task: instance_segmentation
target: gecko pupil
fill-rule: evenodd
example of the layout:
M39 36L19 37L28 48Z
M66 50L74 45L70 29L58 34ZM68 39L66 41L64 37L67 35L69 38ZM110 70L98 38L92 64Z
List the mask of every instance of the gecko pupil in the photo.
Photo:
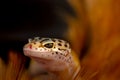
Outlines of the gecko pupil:
M52 48L53 47L53 43L48 43L44 45L46 48Z

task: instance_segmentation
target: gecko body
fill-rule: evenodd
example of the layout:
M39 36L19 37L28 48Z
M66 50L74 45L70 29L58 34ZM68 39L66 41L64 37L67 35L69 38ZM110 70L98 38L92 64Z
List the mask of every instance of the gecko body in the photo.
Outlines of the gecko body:
M27 45L26 43L23 49L24 53L24 55L25 55L33 59L37 62L42 65L42 67L48 71L49 72L54 72L52 73L58 76L58 80L62 79L63 80L74 80L75 75L76 76L80 69L80 65L78 60L75 55L75 58L74 56L73 58L74 54L71 54L71 50L70 45L67 41L59 39L53 38L42 38L36 37L32 39L29 39ZM67 74L65 75L69 77L66 77L66 78L62 76L66 76L63 74ZM74 61L77 60L77 62Z

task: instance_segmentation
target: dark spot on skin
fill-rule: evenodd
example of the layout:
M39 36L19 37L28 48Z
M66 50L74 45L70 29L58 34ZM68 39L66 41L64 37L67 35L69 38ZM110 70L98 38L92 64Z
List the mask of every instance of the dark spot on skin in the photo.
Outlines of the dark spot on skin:
M67 47L68 47L66 43L64 46Z
M58 58L61 59L61 57Z
M71 57L68 58L71 59Z
M57 44L60 46L62 46L62 44L60 43Z
M63 41L59 40L57 41L61 42Z
M58 54L58 52L55 53Z
M54 42L57 40L53 39L51 40Z
M63 55L61 52L60 55Z
M58 50L63 51L61 50L65 51L67 49L62 49L58 48Z
M33 44L36 44L36 42L33 42Z
M39 48L34 48L37 50Z
M59 47L58 50L61 50Z
M52 55L54 54L53 52Z
M54 46L54 48L55 48L55 47Z

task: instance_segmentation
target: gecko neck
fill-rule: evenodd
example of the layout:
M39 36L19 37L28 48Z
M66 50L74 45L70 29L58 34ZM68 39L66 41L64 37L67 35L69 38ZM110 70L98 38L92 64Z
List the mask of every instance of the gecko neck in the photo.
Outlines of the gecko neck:
M74 52L72 50L73 55L72 53L73 63L74 64L70 64L69 63L68 68L65 69L60 71L50 72L56 76L57 80L75 80L75 79L78 74L80 70L80 64L78 59ZM55 80L56 80L56 79L55 78Z

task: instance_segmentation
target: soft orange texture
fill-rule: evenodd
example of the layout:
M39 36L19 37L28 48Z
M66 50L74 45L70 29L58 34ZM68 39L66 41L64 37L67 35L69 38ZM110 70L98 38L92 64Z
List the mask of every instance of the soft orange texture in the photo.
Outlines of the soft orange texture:
M68 24L72 24L73 25L69 25L69 30L70 30L68 34L68 39L70 39L72 44L75 49L76 52L81 52L81 49L84 42L83 40L85 39L86 30L89 30L88 34L90 34L89 37L90 42L88 51L84 54L86 54L81 60L81 71L80 75L82 78L82 80L119 80L120 78L120 21L120 1L118 0L78 0L68 0L75 11L77 15L77 18L73 18L76 19L73 21L68 21ZM76 33L74 30L75 28L77 32ZM82 6L77 6L77 5L81 5ZM74 21L76 20L76 24ZM74 33L71 32L73 31L75 32ZM84 53L81 53L78 55L82 54ZM83 23L83 25L80 24ZM82 36L82 37L79 36L83 35ZM73 35L71 36L72 33ZM77 25L79 26L76 26ZM79 32L80 31L82 32ZM76 44L78 45L75 45Z
M25 69L26 58L22 55L17 52L16 52L12 50L10 50L8 54L8 59L9 57L8 61L9 59L8 64L5 64L1 58L0 59L0 80L30 80L30 76L29 78L27 71Z

